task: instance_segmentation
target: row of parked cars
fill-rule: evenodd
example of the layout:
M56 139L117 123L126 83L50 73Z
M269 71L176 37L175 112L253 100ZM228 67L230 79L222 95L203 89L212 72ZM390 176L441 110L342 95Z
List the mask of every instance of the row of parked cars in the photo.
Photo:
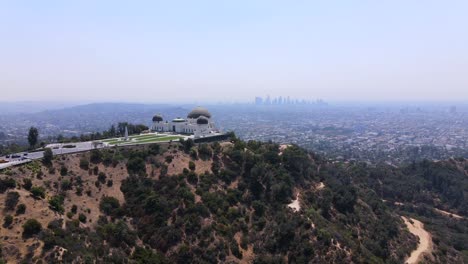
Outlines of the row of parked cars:
M17 159L24 160L28 158L27 155L28 157L28 153L22 153L17 154L13 154L4 156L9 159Z

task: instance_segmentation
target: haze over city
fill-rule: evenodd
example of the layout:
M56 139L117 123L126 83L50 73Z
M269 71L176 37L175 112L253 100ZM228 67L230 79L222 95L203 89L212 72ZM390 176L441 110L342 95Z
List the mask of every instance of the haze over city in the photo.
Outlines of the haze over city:
M49 1L11 1L0 3L0 72L1 101L79 101L171 102L224 101L253 102L254 96L283 96L330 101L468 101L468 30L468 1L313 1L295 2L273 1L131 1L87 1L71 2Z
M210 263L250 264L287 263L468 263L468 0L318 1L240 0L236 1L124 1L120 0L18 1L0 2L0 263Z

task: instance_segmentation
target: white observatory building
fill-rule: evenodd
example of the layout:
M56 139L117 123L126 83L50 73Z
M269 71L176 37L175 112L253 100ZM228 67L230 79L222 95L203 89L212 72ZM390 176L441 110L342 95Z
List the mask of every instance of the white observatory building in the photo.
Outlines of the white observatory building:
M208 110L202 107L195 107L187 116L187 120L179 117L174 119L170 121L164 121L163 117L159 114L155 115L152 120L153 124L151 129L155 132L171 132L183 134L193 134L195 138L199 138L213 135L219 132L215 127L212 117Z

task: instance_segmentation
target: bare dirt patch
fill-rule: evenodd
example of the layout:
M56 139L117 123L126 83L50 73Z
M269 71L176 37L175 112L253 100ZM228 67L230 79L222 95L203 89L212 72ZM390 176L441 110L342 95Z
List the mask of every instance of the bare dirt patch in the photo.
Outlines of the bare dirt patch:
M172 155L173 157L172 161L168 164L166 163L168 167L167 175L177 175L183 173L183 168L189 168L189 161L195 162L195 172L198 174L202 174L206 172L206 171L211 172L212 161L210 160L205 161L201 159L194 160L187 154L180 151L174 154L165 154L165 156ZM159 157L160 162L164 162L164 157Z
M317 184L315 188L317 189L315 190L323 190L321 189L325 188L325 184L322 182L321 182Z
M278 155L282 156L280 155L282 155L284 150L292 145L287 144L283 144L279 146L279 151Z
M296 196L296 199L291 202L288 206L290 208L295 212L299 212L301 208L299 200L299 195L300 197L299 192Z
M239 263L241 264L245 264L252 263L255 257L255 254L253 250L253 246L252 244L248 244L247 247L247 249L243 249L240 245L239 248L242 253L242 258ZM241 242L241 233L239 232L237 232L234 237L239 246L240 244Z

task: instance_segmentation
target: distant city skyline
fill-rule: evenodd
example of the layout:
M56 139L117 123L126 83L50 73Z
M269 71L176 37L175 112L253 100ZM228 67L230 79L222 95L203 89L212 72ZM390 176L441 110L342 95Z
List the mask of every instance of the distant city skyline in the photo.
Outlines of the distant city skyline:
M269 94L272 98L287 94L293 98L322 99L327 102L338 101L443 101L468 102L468 17L468 1L363 1L359 2L333 1L288 2L280 1L186 1L182 2L154 1L88 1L66 2L46 1L9 1L0 4L0 73L1 102L25 101L134 102L156 103L171 102L252 102L252 97Z
M322 105L328 105L325 101L321 99L317 99L313 100L308 98L291 98L290 96L286 96L270 97L268 94L265 98L261 96L256 96L253 103L256 105L283 105L304 104L309 104Z

